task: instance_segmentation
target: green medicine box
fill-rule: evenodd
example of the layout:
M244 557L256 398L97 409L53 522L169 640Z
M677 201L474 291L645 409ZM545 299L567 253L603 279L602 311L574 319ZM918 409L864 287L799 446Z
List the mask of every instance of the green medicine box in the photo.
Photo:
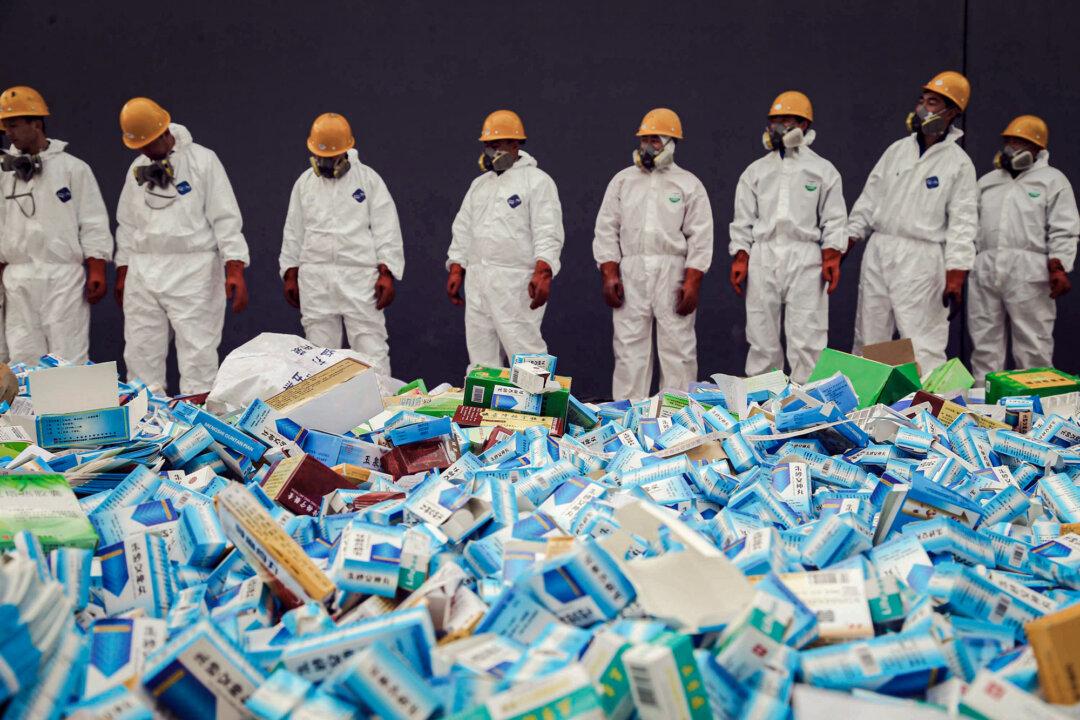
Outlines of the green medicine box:
M974 384L974 378L958 358L952 358L932 371L921 388L930 393L940 395L954 391L970 389Z
M1045 397L1072 392L1080 391L1080 378L1057 369L1044 367L1010 371L1000 371L986 374L986 404L996 404L1001 397L1030 395Z
M825 379L839 372L843 374L850 380L858 398L860 409L879 403L889 405L921 388L917 366L913 361L895 366L835 350L827 347L822 353L808 381L813 382Z
M98 541L98 536L63 474L28 474L12 473L0 476L0 552L14 547L14 537L19 531L27 530L36 535L45 553L62 546L94 549Z
M510 380L510 369L504 368L477 366L470 371L465 380L464 395L464 406L491 408L493 390L497 387L515 387ZM541 409L541 415L566 420L570 394L571 378L560 376L553 377L560 384L561 389L555 392L544 394Z

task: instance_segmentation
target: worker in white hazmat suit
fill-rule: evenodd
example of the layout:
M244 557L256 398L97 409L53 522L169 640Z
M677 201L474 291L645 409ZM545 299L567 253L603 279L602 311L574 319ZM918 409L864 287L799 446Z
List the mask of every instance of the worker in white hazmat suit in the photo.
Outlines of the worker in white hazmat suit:
M1056 316L1056 300L1071 289L1068 273L1072 271L1077 248L1080 220L1072 187L1063 173L1049 164L1047 123L1035 116L1026 115L1015 118L1003 131L1003 147L994 160L998 168L978 179L980 224L976 257L969 284L968 327L973 344L971 363L976 382L982 383L987 372L1005 369L1005 326L1008 319L1013 357L1019 368L1052 366L1054 345L1053 328Z
M396 207L382 178L371 168L359 161L351 129L344 116L328 112L315 119L307 143L313 166L294 183L284 230L279 263L288 302L301 310L301 318L307 339L318 347L341 348L343 325L350 348L371 360L379 371L390 376L389 344L383 310L394 300L394 279L401 279L404 269L402 238Z
M708 195L699 178L674 163L675 145L683 139L682 123L674 111L660 107L646 114L636 134L640 141L632 156L635 164L617 173L608 185L595 225L593 255L601 273L604 300L613 310L613 344L615 360L612 389L614 400L648 398L653 374L653 332L655 324L661 387L684 391L697 379L697 361L695 320L701 281L711 264L713 245L713 219Z
M849 215L849 244L869 238L862 262L855 330L855 353L865 345L892 340L897 328L901 337L911 339L921 372L926 374L945 362L950 320L959 312L963 296L963 284L975 258L974 241L978 226L975 166L958 142L963 133L953 122L967 109L971 88L964 75L946 70L924 85L914 112L907 117L910 134L890 146L875 165Z
M43 354L53 354L75 363L86 363L89 353L90 304L98 302L106 293L106 264L112 255L113 243L107 212L95 177L87 164L66 152L66 143L46 136L44 118L50 114L42 96L31 88L17 85L0 93L0 120L12 145L2 159L0 179L5 198L0 209L0 261L3 265L7 344L12 361L35 365Z
M748 377L784 367L784 353L781 344L781 307L784 311L784 328L791 379L805 384L828 341L828 297L839 284L841 257L847 246L847 216L840 175L833 165L809 148L815 137L812 104L806 95L796 90L781 93L770 107L763 143L768 153L751 164L742 175L736 188L734 218L730 226L729 252L733 259L730 280L737 294L743 295L741 284L746 279L746 333L749 349L744 370Z
M465 305L466 340L470 365L502 366L502 358L521 353L544 353L548 351L540 330L553 277L557 274L564 237L561 206L553 179L537 167L537 161L520 147L527 140L522 122L513 111L501 110L491 113L484 121L480 138L484 148L480 159L481 175L473 181L454 220L447 262L447 295L454 305Z
M164 392L170 328L175 336L181 395L209 392L216 376L226 297L231 298L233 312L242 312L249 301L243 273L250 261L239 209L223 165L213 151L195 143L186 127L171 123L170 114L149 98L134 98L124 105L120 115L123 143L144 155L133 162L123 187L117 211L116 298L125 311L125 359L129 378L140 378L153 392Z

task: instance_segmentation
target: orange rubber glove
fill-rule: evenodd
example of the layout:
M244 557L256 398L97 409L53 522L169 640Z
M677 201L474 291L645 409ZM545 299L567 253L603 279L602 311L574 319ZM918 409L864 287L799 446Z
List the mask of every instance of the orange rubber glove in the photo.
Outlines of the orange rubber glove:
M105 295L107 291L106 266L106 261L98 258L89 258L85 261L87 270L85 284L85 296L89 304L95 304L101 300Z
M698 305L701 282L704 274L702 271L692 268L686 268L684 272L684 280L677 294L676 313L681 316L686 316L694 312Z
M453 305L461 306L465 304L465 300L461 294L464 282L465 270L460 264L452 263L450 268L446 286L447 295Z
M116 281L114 288L114 297L118 305L122 308L123 306L123 297L128 267L126 266L117 266Z
M232 309L234 313L240 313L247 307L249 298L244 277L244 262L237 260L232 260L225 263L225 271L226 275L225 286L227 298L232 300Z
M619 262L611 261L600 264L600 268L602 279L602 293L606 304L613 309L617 309L623 306L625 299L624 287L621 281Z
M744 292L742 286L748 275L749 254L744 250L740 250L735 256L732 263L729 280L737 295L743 296Z
M942 297L943 305L951 308L948 317L949 322L959 314L963 300L963 287L968 272L964 270L947 270L945 288Z
M822 276L824 280L828 285L827 290L827 294L831 295L838 286L840 279L840 267L843 257L841 251L834 249L822 249L821 253L822 257Z
M300 300L300 294L298 282L298 267L291 267L286 270L283 277L285 298L291 306L298 309L301 307Z
M388 268L385 264L378 264L379 275L375 285L376 310L382 310L391 304L395 296L394 280L392 275Z
M1059 259L1050 259L1048 263L1050 288L1050 296L1053 300L1066 294L1071 290L1071 283L1062 263Z
M550 293L551 284L553 275L551 267L544 260L537 260L535 266L534 272L528 286L528 292L532 301L530 305L530 309L537 309L545 304L548 300Z

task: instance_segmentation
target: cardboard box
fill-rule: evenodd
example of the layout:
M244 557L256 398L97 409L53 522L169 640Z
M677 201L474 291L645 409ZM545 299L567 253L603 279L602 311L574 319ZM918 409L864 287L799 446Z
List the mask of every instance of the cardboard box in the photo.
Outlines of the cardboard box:
M1072 605L1066 609L1044 616L1025 625L1025 631L1036 657L1040 690L1050 703L1070 705L1080 702L1080 605Z
M921 388L917 366L914 360L897 364L878 361L866 356L860 357L825 347L809 379L810 383L826 379L838 372L842 373L850 380L859 400L859 410L878 403L888 405ZM876 346L867 346L864 351L870 350L872 356L897 358L903 356L895 352L885 353L873 351Z
M269 497L294 513L317 516L323 496L337 489L355 487L355 485L309 454L300 454L280 460L261 485Z
M1016 396L1035 396L1044 397L1080 391L1080 377L1075 376L1053 368L1033 368L1031 369L988 373L986 377L986 403L995 404L1001 397Z
M453 417L453 421L462 427L501 427L514 431L521 431L528 427L537 426L545 427L551 435L560 436L564 433L565 421L557 417L536 416L508 411L503 411L464 405L458 408Z
M488 408L492 407L492 396L495 387L516 387L511 380L511 369L479 366L472 369L465 379L464 398L464 406ZM544 416L559 418L565 423L572 379L568 377L556 376L552 378L562 386L560 390L544 394L540 414Z
M383 411L383 404L375 371L370 366L351 358L346 358L315 374L287 389L265 400L268 405L305 428L341 435L345 433Z
M463 399L461 392L448 392L437 396L413 408L413 412L433 417L452 417L456 411L462 405Z
M17 407L3 417L6 422L23 428L36 444L47 449L96 446L125 443L133 437L138 423L148 412L148 395L144 390L121 407L119 403L119 387L115 362L94 365L66 366L36 371L30 374L29 385L32 396L33 414L23 413Z
M883 342L863 346L861 356L867 359L893 366L916 362L912 341L908 337L897 340Z
M931 393L942 394L954 391L971 389L975 381L972 375L958 358L952 358L932 371L923 384L923 389Z
M396 479L406 475L412 475L434 469L447 469L457 458L458 453L454 452L455 443L447 442L444 437L392 448L382 459L384 470Z
M946 425L950 425L960 414L969 413L979 427L987 429L1011 429L1011 426L976 412L972 412L968 408L933 394L921 390L916 392L912 402L913 407L925 403L930 406L930 413Z

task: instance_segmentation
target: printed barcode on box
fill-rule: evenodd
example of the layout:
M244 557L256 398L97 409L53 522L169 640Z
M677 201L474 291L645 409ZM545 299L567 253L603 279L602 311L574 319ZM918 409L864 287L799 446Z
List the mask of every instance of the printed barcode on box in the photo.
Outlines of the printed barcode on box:
M817 619L819 623L828 623L835 622L835 611L830 609L818 610L816 613Z
M1013 551L1012 556L1012 565L1016 566L1020 566L1023 562L1025 553L1023 548L1019 547L1015 547Z
M865 674L869 676L876 676L882 673L881 667L869 646L864 644L854 646L853 651L858 662Z
M808 574L809 581L813 584L837 584L842 582L843 580L841 573L837 572L816 572Z
M471 402L476 403L482 403L484 399L484 394L485 388L482 386L473 386L471 393Z
M1002 596L997 602L994 607L993 611L990 616L990 620L999 620L1003 618L1007 612L1011 604L1011 598L1007 596Z
M635 699L635 704L639 706L643 706L658 707L655 691L652 684L652 679L647 669L635 666L629 666L629 671L631 679L631 685Z

